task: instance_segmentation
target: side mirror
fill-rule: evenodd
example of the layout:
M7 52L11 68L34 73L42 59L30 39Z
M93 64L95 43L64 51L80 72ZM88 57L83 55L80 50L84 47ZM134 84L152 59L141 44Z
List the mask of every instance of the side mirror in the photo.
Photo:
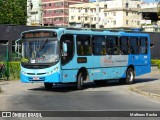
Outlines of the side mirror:
M150 48L154 48L154 44L150 44Z
M66 53L68 49L67 47L67 43L63 43L63 52Z
M21 56L20 49L20 40L22 39L19 39L15 41L15 53L19 54L18 55L18 57Z

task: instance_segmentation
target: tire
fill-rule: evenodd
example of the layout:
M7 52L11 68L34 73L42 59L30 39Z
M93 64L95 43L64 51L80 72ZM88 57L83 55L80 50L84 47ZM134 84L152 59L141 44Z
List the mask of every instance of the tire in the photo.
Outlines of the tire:
M77 89L79 90L83 89L83 75L81 71L78 75L77 79L76 88Z
M94 80L94 83L99 86L105 86L107 84L107 80Z
M53 85L53 83L44 83L44 85L47 90L51 90Z
M135 76L134 70L132 68L128 68L126 74L126 84L132 84L134 80Z

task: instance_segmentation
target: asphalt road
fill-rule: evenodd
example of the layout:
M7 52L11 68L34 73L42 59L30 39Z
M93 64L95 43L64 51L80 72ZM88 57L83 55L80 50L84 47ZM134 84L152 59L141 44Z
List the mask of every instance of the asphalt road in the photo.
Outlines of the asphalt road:
M95 110L102 111L100 110L113 111L160 111L160 102L152 100L152 99L136 94L128 90L129 85L121 85L116 81L114 81L110 83L106 86L97 86L93 83L87 83L85 86L84 90L76 90L72 85L65 86L67 85L59 86L55 87L50 91L45 90L43 84L27 84L21 83L18 81L14 82L0 82L1 87L4 92L0 95L0 105L1 103L0 111L36 111L52 111L50 110L59 111L69 111L80 111ZM160 75L156 74L149 74L140 77L136 79L134 84L144 84L150 82L155 82L159 80L160 76ZM144 119L148 119L150 118L146 118ZM127 119L126 117L124 120Z

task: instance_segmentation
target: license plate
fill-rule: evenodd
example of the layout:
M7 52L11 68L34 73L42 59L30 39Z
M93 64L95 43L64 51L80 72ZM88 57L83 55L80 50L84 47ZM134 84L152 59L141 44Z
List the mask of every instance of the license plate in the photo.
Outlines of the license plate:
M39 80L39 78L37 77L33 77L33 80Z

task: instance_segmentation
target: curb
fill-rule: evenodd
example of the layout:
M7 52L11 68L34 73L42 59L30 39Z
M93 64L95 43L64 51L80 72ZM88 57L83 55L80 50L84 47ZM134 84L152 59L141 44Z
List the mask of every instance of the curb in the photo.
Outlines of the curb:
M138 94L143 95L148 97L155 98L160 100L160 95L156 94L143 91L133 86L131 86L130 85L129 90Z

